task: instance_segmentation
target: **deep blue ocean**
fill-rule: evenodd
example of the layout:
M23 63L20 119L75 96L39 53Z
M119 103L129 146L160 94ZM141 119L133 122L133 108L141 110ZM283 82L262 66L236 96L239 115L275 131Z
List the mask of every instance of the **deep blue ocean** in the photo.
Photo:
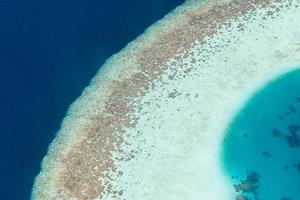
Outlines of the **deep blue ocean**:
M300 70L296 70L281 76L262 88L250 99L237 115L230 125L224 141L224 168L232 180L232 187L235 188L237 195L243 195L249 200L300 200Z
M40 163L57 131L70 103L75 100L99 68L108 57L122 49L126 44L134 39L143 32L146 28L185 0L68 0L62 1L44 0L32 1L0 0L0 84L1 90L0 109L0 200L24 200L29 199L34 178L40 170Z

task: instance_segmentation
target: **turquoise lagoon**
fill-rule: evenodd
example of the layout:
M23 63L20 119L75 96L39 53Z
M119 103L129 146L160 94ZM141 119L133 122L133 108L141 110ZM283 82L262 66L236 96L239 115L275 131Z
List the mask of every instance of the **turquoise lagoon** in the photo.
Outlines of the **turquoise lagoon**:
M225 171L229 175L235 190L240 199L255 200L300 200L300 70L295 70L279 77L264 87L253 96L249 100L232 121L228 127L223 146L223 162Z

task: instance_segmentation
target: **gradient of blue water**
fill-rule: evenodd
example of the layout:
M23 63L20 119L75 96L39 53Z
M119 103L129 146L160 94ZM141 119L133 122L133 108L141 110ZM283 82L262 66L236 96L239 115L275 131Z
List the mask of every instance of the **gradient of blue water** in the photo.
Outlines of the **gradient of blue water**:
M300 200L300 131L296 126L300 126L300 70L296 70L280 77L263 88L249 100L245 106L238 114L230 126L224 141L224 166L226 171L231 178L233 184L238 184L245 180L246 176L254 172L258 174L258 181L253 184L258 188L253 192L247 192L243 193L251 200L253 199L266 200Z
M109 56L123 48L126 44L142 33L147 27L185 0L111 0L107 1L101 0L81 0L63 1L41 0L37 1L9 0L0 0L0 85L1 89L0 104L0 200L25 200L29 198L33 180L40 168L41 159L46 153L48 145L55 135L70 103L78 97L84 87L88 85L89 81L101 65Z

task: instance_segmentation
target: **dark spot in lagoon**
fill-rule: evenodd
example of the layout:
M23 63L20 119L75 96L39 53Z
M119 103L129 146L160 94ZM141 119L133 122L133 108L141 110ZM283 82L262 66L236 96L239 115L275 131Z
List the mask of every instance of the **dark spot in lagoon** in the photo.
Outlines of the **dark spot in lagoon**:
M295 99L300 102L299 92L300 90L300 70L296 70L280 77L263 88L258 92L246 103L244 107L231 122L224 141L223 157L224 169L229 176L240 177L231 180L236 194L236 200L293 200L300 199L300 191L299 187L300 181L300 151L300 117L296 113L300 108L300 104L295 104ZM250 137L245 133L252 133ZM247 169L251 169L251 174ZM264 116L263 121L261 116Z
M278 119L283 120L284 120L284 117L282 115L278 115Z
M295 148L300 146L300 139L297 133L300 129L300 127L296 125L292 124L290 125L289 126L289 132L290 134L286 136L286 140L288 141L290 147L291 147Z
M289 128L290 133L297 133L300 129L300 127L298 125L290 124L288 128Z
M235 179L239 178L237 177L239 176L233 176L230 178Z
M294 113L295 112L297 111L295 107L291 105L289 105L289 110Z
M286 138L288 142L290 147L295 147L293 148L298 147L300 146L300 142L299 138L297 134L293 133L293 134L286 136Z
M279 129L274 128L272 132L274 137L278 137L283 135Z
M271 157L271 155L268 151L264 151L262 152L263 156L267 157Z
M247 200L247 198L243 195L238 195L236 198L236 200Z
M300 162L299 162L295 164L294 163L294 167L300 172Z
M290 115L290 112L285 112L285 115L288 116Z
M251 193L256 197L258 196L257 192L258 186L259 177L258 173L254 172L248 172L247 178L244 180L243 180L238 184L234 184L234 187L237 193Z

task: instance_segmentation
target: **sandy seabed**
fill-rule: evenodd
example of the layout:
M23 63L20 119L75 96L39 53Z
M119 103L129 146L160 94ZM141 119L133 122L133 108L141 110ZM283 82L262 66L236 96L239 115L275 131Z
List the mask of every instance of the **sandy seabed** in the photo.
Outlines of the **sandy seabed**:
M268 82L280 75L296 68L300 61L300 0L218 0L204 1L190 0L153 25L148 30L119 53L110 58L75 102L71 105L58 133L42 163L42 170L36 178L32 193L32 200L107 200L111 199L124 200L224 200L235 199L236 195L234 188L222 168L221 157L221 146L225 131L230 121L239 109L252 94Z

